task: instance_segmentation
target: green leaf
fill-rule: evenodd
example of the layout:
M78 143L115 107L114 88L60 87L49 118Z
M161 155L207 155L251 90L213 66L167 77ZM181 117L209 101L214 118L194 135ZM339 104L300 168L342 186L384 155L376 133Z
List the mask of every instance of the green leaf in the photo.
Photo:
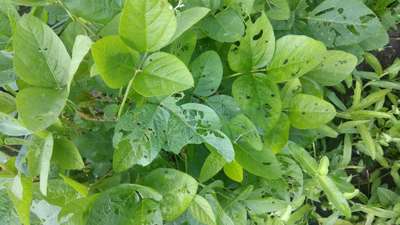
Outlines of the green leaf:
M254 23L250 20L247 21L245 36L241 38L239 42L236 43L231 46L228 55L228 62L232 70L238 72L249 72L266 66L271 60L274 53L275 47L275 39L273 29L268 19L265 14L261 14L261 15Z
M288 0L267 0L267 4L268 8L266 12L269 18L270 18L273 20L287 20L290 18L290 14L291 14L289 5Z
M206 199L199 195L196 195L190 205L189 210L190 214L199 222L206 225L217 225L215 216L213 211L210 205Z
M199 181L203 183L215 176L224 166L226 162L223 157L219 154L213 151L211 151L211 152L206 159L203 164L201 168L199 177Z
M16 80L16 75L13 66L13 56L9 53L4 51L0 51L0 85L8 84Z
M289 111L289 117L291 125L299 129L310 129L317 128L327 123L333 119L336 115L336 111L333 105L317 97L311 95L301 94L297 94L293 99Z
M62 87L67 85L69 81L69 77L68 75L71 59L67 51L62 42L54 32L54 31L36 17L25 15L19 21L15 32L13 36L13 44L15 53L14 58L14 65L18 76L25 82L33 86L46 87Z
M277 85L273 83L264 77L255 76L251 75L245 75L235 80L232 86L232 94L235 99L239 105L242 111L246 115L252 120L257 127L263 129L263 132L267 132L275 126L279 119L281 110L281 103L279 90Z
M92 41L88 36L82 35L78 35L75 40L72 50L72 55L71 62L69 66L68 79L68 84L70 84L81 63L86 55L89 51L91 47L92 43Z
M133 184L122 184L108 190L95 199L92 206L89 211L88 216L87 225L101 225L116 224L120 225L129 224L140 224L139 222L146 220L146 215L142 215L141 213L144 208L150 209L150 214L154 215L153 210L156 211L157 206L149 202L150 199L152 203L153 200L159 201L161 197L157 192L150 188Z
M230 136L231 140L233 140L234 144L237 144L247 149L252 149L257 151L261 151L263 147L263 143L256 127L249 118L242 114L240 114L235 117L229 121L228 128L229 126Z
M340 211L345 217L350 218L351 216L351 210L349 205L347 201L343 195L332 180L332 179L327 176L318 175L317 178L318 178L318 182L326 195L328 199L333 205L336 209Z
M63 3L70 10L73 15L83 18L86 20L100 23L104 24L111 20L112 17L118 13L121 9L121 0L86 0L82 1L72 0L64 0Z
M13 207L9 207L13 204L7 193L7 190L5 189L0 189L0 224L14 225L18 225L21 223L19 223L17 215Z
M143 66L143 70L138 73L133 83L135 91L144 96L148 97L170 95L190 88L194 86L193 78L190 72L185 65L185 64L173 55L166 53L162 52L158 52L151 55L147 58Z
M32 182L30 178L23 176L25 175L18 174L14 179L11 187L8 193L11 200L12 201L18 215L19 221L24 225L30 225L30 209L32 201Z
M170 42L174 41L175 40L181 36L184 32L188 30L194 25L200 21L203 18L210 12L210 9L202 7L194 7L186 10L182 12L178 12L176 19L177 21L177 27L175 33L171 39Z
M245 31L245 27L239 14L235 10L227 8L229 9L224 10L220 12L215 15L211 15L203 19L202 24L202 28L206 35L215 40L221 42L234 42L239 40L243 35Z
M161 207L162 214L165 221L172 221L179 217L190 205L192 201L196 195L198 185L196 181L190 176L182 172L172 169L159 168L153 171L145 177L144 184L149 186L160 192L164 196L160 203Z
M193 92L196 96L209 96L216 92L218 88L221 83L223 74L223 66L220 58L218 54L214 51L206 51L199 56L191 63L190 68L191 72L193 73L193 77L195 82L195 88Z
M63 108L66 102L67 92L66 90L59 90L43 88L36 87L32 87L21 90L17 95L16 100L17 110L19 114L20 118L22 122L28 129L33 131L42 130L46 128L55 123Z
M26 128L17 120L15 119L11 116L7 114L0 112L0 133L10 136L23 136L28 135L32 132Z
M235 146L235 152L236 156L235 160L248 172L261 177L268 179L278 179L281 175L281 171L279 163L275 156L270 149L265 148L260 151L256 151L243 148L239 147L240 146Z
M289 142L287 150L288 148L289 153L292 157L294 159L298 162L302 169L307 173L312 176L316 176L318 173L318 164L316 160L303 148L293 142Z
M339 83L351 75L351 73L355 68L357 64L357 59L354 55L341 51L333 50L329 50L323 57L322 62L318 66L305 75L322 85L331 86L335 85Z
M265 146L269 149L274 153L278 153L285 147L288 142L289 138L290 125L290 121L288 117L285 113L281 113L279 120L275 126L270 132L265 135L264 140Z
M197 36L195 32L191 31L187 32L186 32L181 36L173 42L166 47L165 50L171 54L175 55L178 59L182 61L185 65L189 65L189 61L190 62L197 43Z
M322 60L322 56L326 54L326 49L323 43L308 37L299 35L287 35L277 40L276 45L275 54L270 64L267 69L267 76L272 80L276 82L282 82L297 78L305 74L313 69L320 64Z
M56 163L61 169L70 170L79 170L84 168L84 163L78 149L76 147L73 142L65 138L56 138L54 142L54 149L52 159L52 161Z
M127 0L123 9L120 22L119 32L122 39L127 45L140 52L153 52L158 50L165 46L170 42L176 31L177 23L172 7L167 0L150 0L146 1L138 0Z
M234 181L241 183L243 180L243 169L241 165L237 162L235 161L233 161L230 163L225 164L223 168L225 175Z
M66 176L60 175L65 183L75 190L80 194L85 197L87 197L89 192L89 188L86 186Z
M0 112L8 114L13 112L17 109L16 108L15 98L11 95L5 92L0 91Z
M40 179L40 191L45 197L47 194L48 177L50 170L50 163L53 151L53 147L54 143L53 136L51 133L41 133L41 134L33 136L32 141L28 148L28 166L30 174L33 176L39 175Z
M323 41L328 47L340 46L356 44L374 37L378 33L383 35L383 42L381 47L388 42L388 36L379 20L376 16L362 1L354 0L345 1L343 0L326 0L316 7L308 16L308 24L311 34L316 38Z
M139 54L135 51L128 48L122 41L118 36L108 36L97 41L92 47L92 55L96 65L96 68L102 78L109 87L114 88L119 88L125 86L128 82L133 76L135 68L139 61Z
M134 221L131 225L146 225L159 224L163 224L163 220L161 212L159 203L149 199L143 199L140 204L133 213L134 215Z
M367 151L366 154L370 156L373 160L375 160L377 153L375 142L370 132L368 127L364 124L361 124L357 126L357 129L360 135L364 145Z

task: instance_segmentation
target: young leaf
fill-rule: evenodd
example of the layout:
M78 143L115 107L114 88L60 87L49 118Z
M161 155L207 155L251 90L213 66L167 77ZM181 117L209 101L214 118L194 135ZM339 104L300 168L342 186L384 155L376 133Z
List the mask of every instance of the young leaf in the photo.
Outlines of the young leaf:
M241 183L243 180L243 169L241 165L237 162L235 161L233 161L230 163L225 164L223 168L226 175L226 176L235 181Z
M267 76L272 80L276 82L282 82L297 78L305 74L313 69L320 64L322 60L322 56L326 54L326 49L323 43L308 37L299 35L287 35L277 40L276 45L275 53L270 64L267 69Z
M25 82L34 86L51 88L67 86L69 79L68 75L71 59L63 43L51 28L50 28L39 19L30 15L25 15L19 21L15 32L13 36L13 44L15 53L14 60L15 69L19 77Z
M330 103L323 100L312 95L298 94L292 100L291 106L289 110L289 116L291 125L299 129L308 129L317 128L327 123L333 119L336 115L336 111L334 107Z
M127 0L123 9L120 21L119 29L119 33L123 41L127 43L128 46L140 52L155 52L168 44L176 32L177 22L172 7L167 0L149 0L145 1L141 0Z
M218 88L221 83L223 74L223 66L220 58L218 54L214 51L206 51L199 56L192 62L190 66L193 76L195 83L195 88L193 93L198 96L209 96L216 92Z
M228 62L232 70L238 72L249 72L266 66L271 60L274 53L275 47L275 39L273 29L269 21L264 13L253 23L251 20L248 20L246 30L245 36L240 39L240 41L235 43L231 45L228 55Z
M81 63L86 55L89 51L91 47L92 43L92 41L88 36L82 35L78 35L75 40L72 51L72 55L71 62L69 66L68 77L67 83L70 84Z
M143 70L138 73L133 83L135 91L144 96L148 97L170 95L190 88L194 86L193 78L190 72L185 65L185 64L173 55L166 53L162 52L158 52L151 55L147 58L143 66Z
M288 142L289 138L290 125L290 121L288 117L285 113L281 113L279 120L273 129L264 136L264 140L265 146L269 149L274 153L278 153L285 147Z
M333 50L329 50L323 57L322 62L318 66L305 75L322 85L331 86L335 85L339 83L348 77L355 68L357 64L357 59L354 55L341 51Z
M211 151L211 152L206 159L203 164L201 168L199 177L199 181L203 183L215 176L224 166L226 162L223 157L219 154L213 151Z
M163 199L160 201L162 214L165 221L172 221L179 217L190 205L192 201L196 195L198 185L196 181L190 176L182 172L172 169L159 168L153 171L145 177L144 184L148 186L153 188L158 191L163 195Z
M96 68L100 75L107 85L113 88L119 88L125 86L133 76L135 68L138 63L139 59L139 54L135 51L128 48L122 41L118 36L108 36L104 38L97 41L92 47L92 55L96 65Z

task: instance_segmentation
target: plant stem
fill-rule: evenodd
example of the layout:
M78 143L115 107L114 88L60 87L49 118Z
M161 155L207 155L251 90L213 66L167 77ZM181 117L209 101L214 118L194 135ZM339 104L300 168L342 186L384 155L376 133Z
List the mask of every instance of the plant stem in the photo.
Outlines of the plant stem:
M136 70L132 78L129 82L126 90L121 104L117 115L117 119L119 119L122 114L124 106L125 106L128 96L130 92L131 87L132 89L133 82L136 77L137 73L141 70L137 69L139 70Z

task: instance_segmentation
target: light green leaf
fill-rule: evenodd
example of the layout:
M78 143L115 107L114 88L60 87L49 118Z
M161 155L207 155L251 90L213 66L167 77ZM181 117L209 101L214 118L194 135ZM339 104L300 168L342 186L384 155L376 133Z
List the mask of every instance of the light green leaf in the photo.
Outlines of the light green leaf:
M9 207L13 204L7 193L7 189L3 189L0 189L0 224L11 225L20 225L17 214L13 207Z
M173 42L166 47L165 50L167 52L174 55L186 65L188 65L191 60L194 51L197 43L197 36L195 32L191 31L187 32L186 32L181 36Z
M231 46L228 55L228 62L232 70L238 72L249 72L266 66L271 60L274 53L275 47L275 39L273 29L268 19L264 13L253 23L250 19L247 21L245 36L241 38L239 42L236 43Z
M48 178L50 170L50 163L53 151L54 140L53 139L53 134L44 132L37 135L33 136L31 144L28 147L28 165L29 171L31 176L39 175L40 179L40 189L41 193L45 196L47 195L47 190Z
M148 225L163 224L163 220L161 212L159 203L154 201L154 200L149 199L145 199L141 201L139 206L135 210L133 213L134 215L134 221L131 225Z
M299 129L308 129L317 128L327 123L333 119L336 115L336 111L333 105L317 97L311 95L301 94L297 94L292 100L291 105L289 109L289 117L291 125Z
M118 36L108 36L97 41L92 47L92 55L96 65L96 68L100 75L107 85L113 88L119 88L125 86L128 82L133 76L135 68L138 63L139 59L139 54L135 51L128 48L122 41Z
M151 55L147 58L145 62L143 67L143 71L139 72L136 77L133 84L135 91L144 96L148 97L170 95L190 88L194 86L193 78L190 72L185 65L185 64L173 55L166 53L162 52L158 52Z
M25 82L33 86L46 87L62 87L67 85L69 81L69 77L68 75L71 59L67 51L62 42L52 29L35 17L29 15L25 15L19 21L15 32L13 36L13 44L15 53L14 58L14 65L18 76Z
M15 98L11 95L5 92L0 91L0 112L2 112L8 114L13 112L17 109L16 108Z
M293 159L297 161L303 170L307 173L312 176L316 176L318 173L318 164L316 160L303 148L293 142L289 142L288 145L288 150Z
M17 95L16 100L17 110L19 114L21 120L26 127L30 130L34 131L38 130L42 130L50 126L55 122L62 111L66 102L67 92L66 90L47 89L47 88L32 87L21 90Z
M357 127L357 129L360 135L366 150L366 154L370 156L373 160L375 160L377 153L375 142L370 132L368 127L364 124L359 124Z
M14 179L10 190L9 191L9 196L11 200L12 201L18 215L18 217L20 221L23 225L30 225L30 209L32 201L32 182L31 178L25 177L24 175L18 174Z
M172 221L179 217L190 205L192 201L196 194L198 185L196 181L190 176L182 172L172 169L168 169L160 168L153 171L145 177L144 184L149 186L160 192L163 196L163 199L161 201L161 209L164 221Z
M70 170L79 170L84 168L84 163L78 149L76 147L73 142L65 138L56 138L54 142L54 149L52 159L52 161L56 163L61 169Z
M349 205L347 201L336 185L332 180L332 179L327 176L317 175L318 182L326 195L328 199L333 205L336 209L340 211L345 217L350 218L351 216L351 210Z
M223 66L220 58L218 54L214 51L206 51L199 56L192 62L190 67L195 83L195 88L193 93L198 96L209 96L216 92L222 80L223 72Z
M196 195L190 205L189 210L190 214L199 222L206 225L217 225L215 216L213 211L210 205L206 199L199 195Z
M235 160L248 172L261 177L268 179L278 179L281 175L281 171L279 163L275 156L270 149L265 148L260 151L256 151L243 148L239 147L240 146L235 146L235 152L236 156Z
M64 0L63 3L70 10L73 15L84 18L86 20L90 21L104 24L111 20L111 18L119 12L122 8L120 0L86 0L82 1L72 0Z
M333 50L329 50L323 57L322 62L318 66L305 75L322 85L331 86L335 85L339 83L348 77L355 68L357 64L357 59L354 55L341 51Z
M243 180L243 167L238 163L239 162L233 161L230 163L225 164L223 168L225 175L234 181L241 183Z
M178 12L176 19L177 21L177 27L175 33L171 39L170 42L174 41L175 40L181 36L184 32L188 30L194 25L197 23L210 12L210 9L202 7L194 7L186 10L182 12Z
M175 34L177 26L177 22L172 7L167 0L149 0L145 1L141 0L126 0L121 16L119 31L122 40L127 43L127 45L140 52L153 52L158 50L167 45Z
M7 114L0 112L0 133L11 136L23 136L28 135L32 132L26 128L17 120L15 119L11 116Z
M273 83L264 77L260 77L256 75L245 75L235 80L232 86L232 94L236 101L239 105L243 113L248 116L250 120L252 120L257 127L262 129L264 133L267 132L275 126L279 119L281 110L281 102L279 90L277 85Z
M281 113L279 120L273 129L265 135L264 140L265 146L269 149L274 153L278 153L285 147L288 142L289 138L290 125L290 121L288 117L285 113Z
M263 143L256 127L249 118L242 114L239 114L231 120L230 120L228 125L230 133L230 137L234 144L237 144L247 149L252 149L257 151L261 151L263 148Z
M388 42L388 36L379 20L376 16L362 1L354 0L345 1L341 0L325 0L311 12L309 14L307 18L309 28L313 36L319 40L322 40L328 47L341 46L355 44L365 41L376 36L376 33L383 34L383 42L381 47Z
M86 186L66 176L60 174L60 175L65 183L68 185L80 194L85 197L87 197L89 192L89 188Z
M217 41L222 42L234 42L239 40L243 35L245 31L245 27L239 14L235 10L227 8L229 9L224 10L220 12L215 15L211 15L205 18L202 22L202 28L205 33L211 38Z
M282 82L297 78L305 74L313 69L320 64L322 60L322 56L326 54L326 49L323 43L308 37L299 35L287 35L277 40L276 45L275 54L270 64L267 69L267 74L270 79L276 82Z
M13 65L13 57L11 53L3 51L0 51L0 85L8 84L16 80L16 76Z
M88 36L82 35L78 35L75 40L72 51L72 57L71 62L69 67L68 78L68 84L70 84L81 63L86 55L89 51L91 47L92 43L92 41Z
M213 151L211 151L211 152L206 159L203 164L200 171L199 180L201 182L205 182L215 176L223 167L226 163L226 162L223 157L219 154Z

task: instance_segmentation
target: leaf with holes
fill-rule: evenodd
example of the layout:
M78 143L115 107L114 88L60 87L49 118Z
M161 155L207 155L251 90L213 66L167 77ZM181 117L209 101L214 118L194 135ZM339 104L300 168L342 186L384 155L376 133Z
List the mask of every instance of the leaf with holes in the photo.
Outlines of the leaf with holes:
M266 66L271 60L274 53L275 47L275 39L273 29L268 19L265 14L261 14L261 15L254 23L250 20L247 22L245 36L241 38L238 42L234 43L231 47L228 54L228 61L230 66L233 71L240 72L249 72Z

